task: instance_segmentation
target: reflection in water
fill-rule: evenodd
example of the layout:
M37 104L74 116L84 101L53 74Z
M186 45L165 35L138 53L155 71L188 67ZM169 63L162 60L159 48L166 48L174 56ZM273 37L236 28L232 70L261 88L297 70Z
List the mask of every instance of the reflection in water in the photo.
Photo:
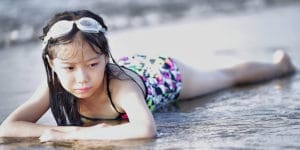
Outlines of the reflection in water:
M40 147L40 144L38 138L11 138L13 137L9 138L8 137L6 138L0 138L0 149L14 149L28 147L33 147L37 146Z
M50 142L40 143L38 138L1 138L0 141L0 149L19 149L17 148L28 149L79 149L115 149L113 148L121 149L126 149L137 148L147 144L153 141L153 139L145 139L133 140L113 141L98 141L88 140L74 141L70 141Z

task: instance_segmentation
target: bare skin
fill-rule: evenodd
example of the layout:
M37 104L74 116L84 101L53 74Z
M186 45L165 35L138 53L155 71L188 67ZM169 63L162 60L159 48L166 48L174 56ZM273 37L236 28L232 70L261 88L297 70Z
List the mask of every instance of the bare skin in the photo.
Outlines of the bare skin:
M188 66L177 60L176 59L176 64L178 65L182 75L183 87L179 99L188 99L217 91L223 89L236 85L250 84L262 81L269 80L273 78L279 77L290 74L295 72L295 68L292 63L289 56L285 52L281 51L276 51L273 56L273 63L248 62L236 65L232 67L208 72L204 72L200 71Z

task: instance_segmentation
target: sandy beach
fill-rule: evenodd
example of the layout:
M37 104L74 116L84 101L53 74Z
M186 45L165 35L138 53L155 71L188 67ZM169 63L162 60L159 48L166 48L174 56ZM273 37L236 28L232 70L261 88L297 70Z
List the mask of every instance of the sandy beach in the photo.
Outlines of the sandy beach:
M297 141L300 137L300 104L299 93L300 89L299 74L293 76L258 85L230 89L219 93L180 104L179 108L174 111L155 114L160 138L149 141L136 141L124 143L93 143L92 145L98 148L111 146L119 148L150 149L194 148L257 149L282 149L286 148L299 149L300 145ZM112 52L115 58L136 53L143 53L151 55L161 55L175 57L197 68L207 70L228 66L240 62L251 60L267 62L272 60L272 53L278 49L283 49L288 52L298 68L300 68L300 19L300 5L291 6L268 9L256 13L252 12L240 14L224 15L218 15L213 17L200 19L188 19L166 24L117 31L108 33L108 37ZM32 93L44 77L44 70L41 60L41 45L37 42L31 42L20 45L0 49L0 76L1 112L0 117L1 121L19 105L29 98ZM39 144L36 140L9 142L0 139L0 148L11 148L15 146L23 147L32 146L44 149L45 145ZM49 112L39 122L45 124L55 124ZM68 148L88 147L86 143L67 143Z

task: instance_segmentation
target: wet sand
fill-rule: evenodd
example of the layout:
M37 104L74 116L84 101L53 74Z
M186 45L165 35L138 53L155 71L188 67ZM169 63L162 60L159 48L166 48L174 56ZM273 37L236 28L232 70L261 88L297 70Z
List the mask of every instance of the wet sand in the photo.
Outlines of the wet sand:
M131 149L160 149L185 148L238 149L283 149L287 148L296 149L300 148L298 140L300 136L300 104L299 93L300 89L299 74L293 76L274 80L270 82L255 85L233 88L185 102L180 102L177 107L170 106L170 111L154 113L159 134L157 139L146 141L136 140L116 142L102 141L72 141L52 143L40 143L36 138L22 139L0 139L0 148L57 149L86 148ZM199 20L187 20L177 23L115 32L108 34L112 51L115 57L140 52L148 54L158 54L176 57L198 68L209 70L248 60L265 61L271 61L271 54L277 49L285 49L291 56L298 68L300 67L300 46L299 41L300 37L299 22L300 9L299 5L281 8L275 8L260 12L227 16L220 16ZM34 42L7 48L0 51L0 59L1 73L0 84L4 86L0 87L1 100L1 121L20 104L27 99L44 76L39 43ZM39 122L43 124L55 124L49 113Z

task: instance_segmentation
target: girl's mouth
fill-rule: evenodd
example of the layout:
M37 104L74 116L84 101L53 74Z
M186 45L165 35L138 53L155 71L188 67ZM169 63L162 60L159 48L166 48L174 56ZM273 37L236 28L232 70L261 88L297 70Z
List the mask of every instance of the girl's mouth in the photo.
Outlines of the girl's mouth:
M87 92L92 88L90 87L84 87L80 88L76 88L75 90L79 93L83 93Z

